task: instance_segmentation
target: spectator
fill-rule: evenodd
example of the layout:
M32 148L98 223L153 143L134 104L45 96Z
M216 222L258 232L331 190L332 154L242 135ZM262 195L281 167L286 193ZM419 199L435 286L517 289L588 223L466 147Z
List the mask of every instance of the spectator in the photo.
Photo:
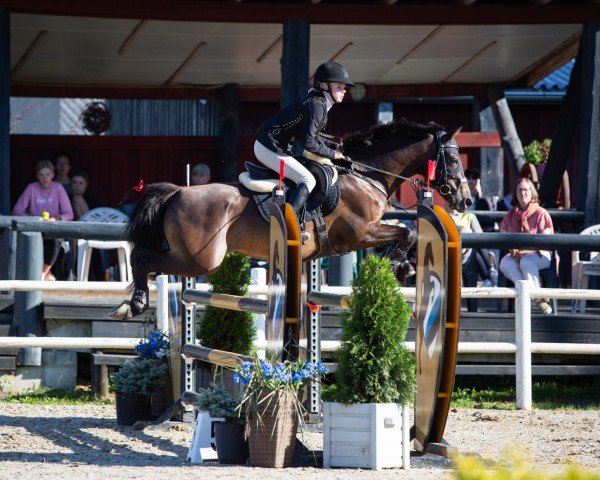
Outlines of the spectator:
M70 183L72 192L69 196L72 206L75 220L77 220L84 214L90 210L99 207L98 203L85 194L89 185L89 177L87 173L83 172L77 172L72 175Z
M481 187L480 174L479 170L475 168L469 168L465 170L465 176L467 180L473 202L469 209L469 210L482 211L488 211L492 210L492 202L488 197L484 197ZM480 224L483 231L489 232L494 231L497 229L496 223L492 220L481 219Z
M497 285L497 281L498 273L494 266L490 263L490 259L493 259L495 265L495 258L492 252L485 249L470 249L463 248L462 255L462 263L463 267L474 265L483 282L483 287L493 287ZM450 213L460 233L483 233L482 228L476 216L471 212L465 212L461 213L456 210L450 210ZM476 285L467 285L471 287Z
M62 154L57 157L55 161L56 177L56 182L62 184L68 194L72 194L69 174L71 169L70 158L66 155Z
M539 205L538 193L532 181L526 178L519 178L513 192L512 207L502 220L500 227L501 232L516 233L545 234L554 234L553 222L548 212ZM551 252L546 250L529 250L511 249L508 254L503 257L500 263L500 270L508 279L514 282L526 279L531 281L536 288L540 287L539 270L547 268L551 265ZM547 315L553 313L547 299L543 299L538 302L538 306L541 312Z
M48 220L53 221L59 220L68 221L74 218L73 211L66 192L60 183L52 181L55 173L53 164L47 160L41 160L36 166L35 170L38 181L29 184L19 198L13 210L13 215L25 215L43 217L48 213ZM56 280L51 269L57 259L62 241L53 239L45 239L44 244L44 264L42 274L42 280Z
M199 163L194 166L191 173L190 183L192 186L208 184L210 182L211 174L210 167L203 163Z

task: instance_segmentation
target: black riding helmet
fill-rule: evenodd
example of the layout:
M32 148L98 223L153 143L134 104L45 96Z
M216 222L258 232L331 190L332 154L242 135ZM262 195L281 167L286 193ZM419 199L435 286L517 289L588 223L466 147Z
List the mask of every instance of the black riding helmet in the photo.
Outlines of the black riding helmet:
M352 87L356 85L351 80L347 71L341 64L334 62L327 62L320 65L317 69L314 76L314 83L315 87L322 83L336 82L345 84Z

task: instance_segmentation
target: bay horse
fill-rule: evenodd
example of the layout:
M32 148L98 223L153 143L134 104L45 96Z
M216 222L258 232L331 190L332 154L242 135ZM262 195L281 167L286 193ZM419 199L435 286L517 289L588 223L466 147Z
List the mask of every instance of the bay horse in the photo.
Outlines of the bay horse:
M239 184L216 183L198 186L182 187L167 183L158 183L145 186L128 224L128 238L133 244L131 259L133 274L133 297L112 310L113 318L126 319L143 313L148 306L148 273L159 272L191 277L209 273L219 266L227 252L234 251L254 258L267 260L269 253L269 227L261 216L249 190ZM344 153L359 165L339 174L340 199L337 208L325 218L330 246L324 254L315 240L317 232L306 225L312 237L302 247L302 258L306 259L369 248L395 242L406 251L414 241L412 231L402 226L383 224L381 220L389 203L389 198L402 181L416 174L425 175L428 159L437 159L435 179L430 183L448 202L450 207L463 212L472 202L454 137L460 128L448 133L439 125L432 123L425 125L410 122L404 119L395 123L371 127L367 132L351 136L343 141Z

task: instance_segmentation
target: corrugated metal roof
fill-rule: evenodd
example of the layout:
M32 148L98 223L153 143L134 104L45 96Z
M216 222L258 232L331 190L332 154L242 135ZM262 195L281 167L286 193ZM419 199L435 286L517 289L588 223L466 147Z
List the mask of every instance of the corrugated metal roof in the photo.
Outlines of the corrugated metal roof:
M543 79L536 83L533 87L534 90L542 91L561 90L566 90L570 80L571 73L576 59L572 59L564 65L553 72Z

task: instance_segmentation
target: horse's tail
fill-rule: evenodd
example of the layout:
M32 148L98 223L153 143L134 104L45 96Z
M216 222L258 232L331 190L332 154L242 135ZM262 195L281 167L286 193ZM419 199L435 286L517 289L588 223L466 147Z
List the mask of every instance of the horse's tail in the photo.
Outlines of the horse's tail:
M128 221L128 240L134 244L135 248L144 248L157 251L168 249L163 229L164 212L173 198L182 188L170 183L162 182L164 183L156 183L145 186L138 197L136 205Z

